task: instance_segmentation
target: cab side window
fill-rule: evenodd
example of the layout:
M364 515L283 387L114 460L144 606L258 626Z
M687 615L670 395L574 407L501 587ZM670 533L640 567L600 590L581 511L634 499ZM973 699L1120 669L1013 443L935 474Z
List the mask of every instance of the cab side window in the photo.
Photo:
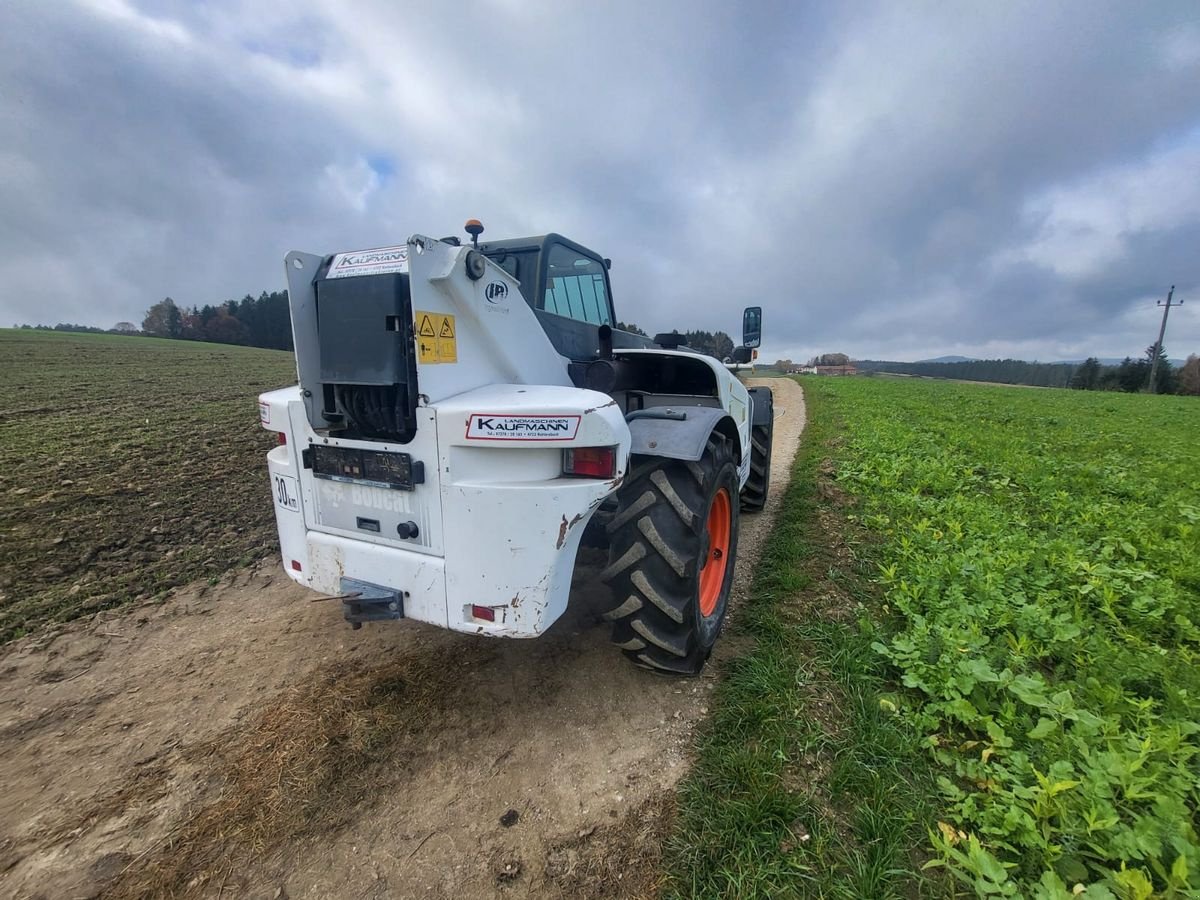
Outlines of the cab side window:
M604 267L602 263L559 244L553 244L548 253L546 285L542 306L546 311L596 325L612 324L611 309L606 284Z

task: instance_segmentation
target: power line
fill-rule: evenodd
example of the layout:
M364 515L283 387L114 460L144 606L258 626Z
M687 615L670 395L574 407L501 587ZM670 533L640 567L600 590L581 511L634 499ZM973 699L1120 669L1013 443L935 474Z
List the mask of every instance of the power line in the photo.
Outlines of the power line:
M1164 308L1158 338L1155 344L1147 390L1150 393L1157 393L1157 387L1156 374L1160 356L1162 352L1163 342L1169 311L1172 306L1182 306L1183 300L1173 304L1172 299L1175 285L1171 285L1166 301L1157 301L1157 306Z

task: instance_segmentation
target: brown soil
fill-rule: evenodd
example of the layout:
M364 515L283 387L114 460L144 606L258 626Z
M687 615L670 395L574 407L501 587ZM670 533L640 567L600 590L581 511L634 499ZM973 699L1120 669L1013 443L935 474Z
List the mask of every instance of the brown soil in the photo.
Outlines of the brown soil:
M0 802L0 895L15 897L153 896L338 897L644 896L655 892L661 836L671 817L672 789L687 765L692 728L703 717L719 662L737 649L719 644L715 664L699 679L664 678L633 668L611 644L597 612L608 602L595 565L579 567L569 610L548 634L535 641L495 641L408 623L349 630L338 607L292 584L273 558L210 585L201 582L179 590L165 603L111 611L15 642L0 656L0 757L6 762ZM743 518L733 615L782 494L804 422L803 394L792 380L772 379L777 411L772 486L766 513Z
M275 545L272 507L261 500L266 477L262 459L274 440L258 423L254 394L294 382L295 364L291 353L194 342L108 335L0 330L0 396L21 399L22 408L0 414L0 571L0 641L35 633L41 626L140 601L159 599L169 590L264 559Z

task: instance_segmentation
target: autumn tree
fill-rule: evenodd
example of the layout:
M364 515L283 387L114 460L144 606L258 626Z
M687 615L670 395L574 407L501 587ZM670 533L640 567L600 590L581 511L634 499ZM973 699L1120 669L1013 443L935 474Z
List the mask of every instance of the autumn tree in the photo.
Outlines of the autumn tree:
M204 328L205 339L212 342L230 344L248 344L250 340L250 329L234 315L230 314L226 308L222 307L216 316L211 319Z
M1186 395L1200 396L1200 358L1195 354L1190 354L1182 367L1178 370L1178 393Z
M143 331L161 337L176 338L180 336L182 328L182 315L172 298L168 297L150 307L142 324Z

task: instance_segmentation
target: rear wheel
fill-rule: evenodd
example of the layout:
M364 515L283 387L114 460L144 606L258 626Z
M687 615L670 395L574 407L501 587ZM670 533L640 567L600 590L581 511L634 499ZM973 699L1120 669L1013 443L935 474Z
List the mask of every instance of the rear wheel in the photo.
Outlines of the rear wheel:
M722 628L736 560L739 515L737 470L729 440L716 432L709 439L704 456L697 462L634 456L625 485L618 494L618 508L607 528L611 539L609 564L601 576L613 589L615 606L604 616L613 622L613 640L638 664L659 671L696 675L703 667Z

